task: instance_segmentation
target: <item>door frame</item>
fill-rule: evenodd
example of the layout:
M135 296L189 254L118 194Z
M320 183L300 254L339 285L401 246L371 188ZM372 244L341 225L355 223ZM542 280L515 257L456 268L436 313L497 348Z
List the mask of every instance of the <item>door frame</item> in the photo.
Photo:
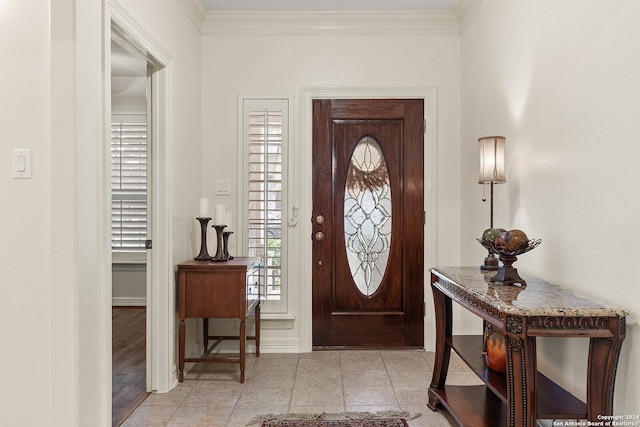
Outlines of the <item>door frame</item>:
M119 35L125 38L140 50L147 53L148 61L155 69L149 78L153 93L149 133L152 141L151 162L153 166L151 174L151 224L153 249L147 252L147 280L146 341L147 391L168 392L177 382L175 355L175 332L176 312L171 308L175 306L175 296L171 284L173 280L173 267L172 234L170 209L171 145L171 109L172 103L170 86L172 69L171 56L129 13L116 2L107 2L104 17L104 42L105 64L111 64L111 49L110 45L112 28L116 28ZM111 254L109 237L108 257L105 261L109 275L105 292L109 315L107 321L108 328L106 349L112 347L111 326ZM104 81L105 99L105 123L111 123L111 75L109 67L105 67ZM109 174L109 134L105 138L105 197L108 201L105 206L110 206L111 192ZM109 374L112 368L111 354L109 353ZM105 214L105 221L109 222L106 229L110 230L109 216ZM111 390L107 396L111 407Z
M303 88L301 95L301 112L302 116L300 137L301 145L292 148L301 150L293 157L301 160L294 175L300 187L296 192L300 199L300 214L301 218L299 234L303 236L300 254L299 271L301 287L300 292L300 327L301 333L300 352L312 352L312 242L310 237L312 233L312 167L313 99L423 99L426 128L424 139L425 148L424 153L424 198L426 217L424 230L425 236L425 282L428 277L428 268L436 265L437 223L436 212L437 180L437 88L333 88ZM435 328L433 306L426 281L424 296L427 308L425 314L424 341L426 350L433 350L435 342Z

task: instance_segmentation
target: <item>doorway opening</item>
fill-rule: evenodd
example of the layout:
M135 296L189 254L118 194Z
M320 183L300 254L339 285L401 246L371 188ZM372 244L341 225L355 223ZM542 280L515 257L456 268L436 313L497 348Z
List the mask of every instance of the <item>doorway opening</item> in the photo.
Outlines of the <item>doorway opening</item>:
M111 39L130 52L143 58L145 73L147 152L147 198L145 252L141 253L145 261L145 295L140 299L131 301L145 301L145 392L168 392L178 380L175 370L175 326L176 313L171 310L175 301L171 285L173 281L172 248L168 186L168 178L171 174L171 163L167 153L170 148L169 136L171 125L170 107L171 103L171 56L130 14L113 2L105 27L105 64L112 64ZM111 123L111 102L105 102L105 123ZM111 70L108 66L105 75L105 88L110 89ZM105 186L106 194L111 194L110 176ZM113 337L109 333L107 346L111 347ZM105 99L110 100L110 93L105 93ZM105 149L110 150L110 146L105 140ZM107 300L110 309L113 302Z
M120 425L149 394L147 370L147 283L151 266L147 259L147 246L151 239L151 182L149 178L152 170L151 155L152 142L151 133L151 85L149 81L155 67L149 63L145 55L118 33L116 29L112 29L111 46L110 188L111 194L112 302L112 426Z

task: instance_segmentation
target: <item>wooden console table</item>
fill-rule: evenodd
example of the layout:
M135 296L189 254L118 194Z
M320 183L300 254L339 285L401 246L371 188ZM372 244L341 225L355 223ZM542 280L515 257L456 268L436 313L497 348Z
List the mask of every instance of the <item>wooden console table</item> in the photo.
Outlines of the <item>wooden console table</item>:
M487 426L536 427L536 419L585 419L598 422L598 415L613 415L613 400L615 376L620 349L625 336L626 311L608 307L592 302L558 286L530 277L526 277L527 286L511 286L487 281L495 272L481 272L478 267L448 267L431 269L431 283L434 299L437 331L434 370L429 392L429 407L435 411L440 403L450 412L459 425L477 427ZM590 339L586 385L586 404L537 371L536 358L536 339L538 337L577 337ZM496 373L485 366L483 354L483 336L457 336L452 333L452 300L478 316L504 335L507 349L507 374ZM477 386L457 386L445 384L452 348L486 384Z
M179 296L179 382L184 380L184 362L209 362L240 363L240 382L244 383L246 343L247 338L255 340L256 346L256 356L259 356L260 334L260 258L235 258L226 262L192 261L178 265ZM185 318L203 318L203 356L196 358L185 358ZM208 318L235 318L240 320L240 327L238 336L210 336L208 332ZM239 340L240 357L209 357L211 352L224 339ZM246 318L255 316L255 336L246 336ZM213 345L209 347L209 340L216 340Z

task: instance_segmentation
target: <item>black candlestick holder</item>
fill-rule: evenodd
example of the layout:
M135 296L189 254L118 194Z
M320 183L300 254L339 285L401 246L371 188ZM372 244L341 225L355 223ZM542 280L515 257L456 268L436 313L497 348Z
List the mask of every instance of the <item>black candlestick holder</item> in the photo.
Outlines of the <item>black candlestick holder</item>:
M207 245L207 225L211 218L209 217L199 217L195 218L200 222L201 228L201 246L200 253L193 259L201 261L207 261L213 258L208 254Z
M217 236L217 246L216 255L212 259L212 261L217 262L223 262L228 260L228 256L225 256L224 251L225 251L224 242L224 229L227 225L213 225L212 227L216 230Z
M223 232L223 256L225 260L229 260L233 259L233 256L230 256L228 250L228 243L230 235L234 233L230 231L225 231L227 232Z

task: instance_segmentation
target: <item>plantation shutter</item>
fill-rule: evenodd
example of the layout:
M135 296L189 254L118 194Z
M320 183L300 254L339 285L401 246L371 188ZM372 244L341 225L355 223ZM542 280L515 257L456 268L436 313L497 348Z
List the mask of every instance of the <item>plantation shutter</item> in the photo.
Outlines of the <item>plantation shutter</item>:
M145 242L147 233L147 123L128 123L120 122L111 124L111 188L112 192L111 223L112 230L111 234L112 246L113 251L140 252L145 250Z
M282 241L283 235L282 220L283 172L283 111L263 111L249 111L249 144L248 148L249 164L248 189L248 256L257 256L263 259L263 273L267 300L280 300L282 296Z

